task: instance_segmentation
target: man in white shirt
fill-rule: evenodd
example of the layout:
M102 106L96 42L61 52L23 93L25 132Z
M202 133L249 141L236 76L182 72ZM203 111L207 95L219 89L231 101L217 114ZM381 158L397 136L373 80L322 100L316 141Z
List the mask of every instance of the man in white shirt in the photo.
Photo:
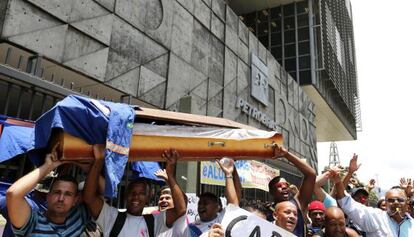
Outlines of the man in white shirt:
M407 213L407 197L403 189L396 188L390 189L386 194L386 203L387 209L386 211L376 208L366 206L353 200L350 196L345 194L344 186L338 174L334 179L337 191L338 202L345 214L361 227L362 231L366 232L366 237L409 237L414 236L414 221Z
M171 228L166 231L163 231L160 235L159 233L158 237L167 237L186 236L186 230L188 225L187 216L183 215L176 220ZM172 195L170 187L166 185L166 186L161 187L159 192L160 196L158 202L158 210L155 212L159 213L168 209L174 208L174 204ZM168 182L168 176L165 169L161 169L156 172L155 173L156 176L162 178L166 182Z
M220 199L215 194L206 192L200 195L198 205L198 211L199 219L189 225L188 230L188 236L193 237L206 236L208 232L213 225L217 223L221 223L225 213L225 209L223 209L221 203ZM234 161L229 158L223 158L218 163L220 167L223 171L225 176L225 186L226 184L225 194L227 201L228 205L232 205L239 206L239 202L241 195L241 185L239 177L236 169L234 166Z
M128 185L125 196L126 206L126 213L122 214L117 209L106 204L103 199L97 192L97 181L103 165L105 149L102 145L100 146L94 145L95 161L89 173L85 186L84 197L84 201L88 207L92 215L103 230L105 236L114 236L127 237L131 236L148 237L158 236L169 230L175 221L186 213L186 204L184 194L178 185L175 179L175 166L178 155L176 150L165 151L162 156L166 159L166 171L169 178L167 182L170 188L175 208L169 209L158 214L143 216L142 212L150 196L148 184L144 181L140 179L132 182Z

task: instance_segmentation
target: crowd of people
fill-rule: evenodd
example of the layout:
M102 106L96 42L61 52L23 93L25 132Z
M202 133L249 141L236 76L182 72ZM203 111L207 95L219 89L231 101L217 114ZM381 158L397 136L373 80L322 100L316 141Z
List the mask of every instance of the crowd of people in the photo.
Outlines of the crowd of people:
M46 157L44 163L12 184L0 201L1 215L9 221L2 236L102 236L177 237L186 236L221 237L228 236L222 222L228 208L240 207L265 220L299 237L342 237L347 236L414 237L414 181L402 178L398 186L393 187L374 205L368 205L369 196L376 183L371 181L364 187L357 187L354 176L359 167L357 156L352 157L348 168L331 167L318 176L315 170L304 161L280 145L275 147L275 158L285 158L303 174L302 184L297 187L288 183L284 177L278 176L269 181L269 191L272 201L256 200L245 200L242 195L242 188L234 161L228 158L217 162L224 174L226 207L217 195L209 192L200 194L197 208L198 216L194 222L189 223L187 216L187 197L175 179L175 170L179 152L173 149L165 151L162 156L165 160L165 170L156 171L156 175L164 179L167 185L161 188L159 193L158 210L145 215L144 210L151 195L147 180L140 178L128 182L124 195L126 210L122 211L110 205L103 196L106 180L101 176L104 163L105 146L101 145L93 145L95 159L90 165L80 165L87 176L81 191L76 179L63 171L54 177L48 192L35 196L32 191L47 176L53 171L67 163L60 161L55 146ZM333 186L326 191L325 187L328 182Z

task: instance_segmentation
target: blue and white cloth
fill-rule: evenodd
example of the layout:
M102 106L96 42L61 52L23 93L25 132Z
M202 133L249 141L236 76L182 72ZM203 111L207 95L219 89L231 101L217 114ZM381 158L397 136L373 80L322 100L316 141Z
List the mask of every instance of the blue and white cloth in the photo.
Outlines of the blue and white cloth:
M134 109L140 109L126 104L116 103L96 100L75 95L71 95L59 102L50 110L41 116L35 123L35 129L15 126L13 128L5 126L0 141L0 162L7 160L15 156L29 151L29 159L37 166L43 164L46 150L53 129L58 128L62 129L67 133L73 136L81 138L89 144L106 144L105 165L105 176L106 180L105 191L105 196L114 197L117 193L116 188L122 178L125 168L127 162L135 115ZM156 170L160 168L157 162L146 162L133 164L132 169L145 173L140 173L141 177L156 179L153 173L149 174L148 169Z

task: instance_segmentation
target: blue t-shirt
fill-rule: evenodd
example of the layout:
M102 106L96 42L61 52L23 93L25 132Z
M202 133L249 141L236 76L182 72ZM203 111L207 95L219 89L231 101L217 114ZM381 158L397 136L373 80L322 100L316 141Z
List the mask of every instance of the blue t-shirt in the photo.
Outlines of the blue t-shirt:
M83 205L79 205L73 208L72 208L63 224L56 224L49 221L42 211L32 211L29 219L23 227L18 229L13 227L13 231L16 236L20 236L43 237L47 236L60 237L74 237L81 236L84 231L86 225L90 220L90 216L85 206Z
M335 199L331 196L328 194L326 194L325 199L324 198L323 203L326 209L330 207L337 207L337 203L336 199Z
M297 223L293 233L297 236L300 237L305 237L306 231L305 227L305 223L302 211L301 210L299 204L296 200L295 198L291 198L289 201L293 203L296 206L297 210Z

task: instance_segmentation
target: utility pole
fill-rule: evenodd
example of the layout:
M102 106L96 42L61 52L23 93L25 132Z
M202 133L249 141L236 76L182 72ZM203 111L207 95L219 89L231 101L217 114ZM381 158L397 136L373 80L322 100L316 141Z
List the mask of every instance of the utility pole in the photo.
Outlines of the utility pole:
M329 163L329 168L331 168L340 165L339 153L338 151L337 144L335 142L331 142L330 146ZM329 180L327 184L328 184L328 193L331 189L331 181Z
M332 167L340 165L339 153L338 150L337 146L335 142L331 142L330 147L329 163L329 167Z

